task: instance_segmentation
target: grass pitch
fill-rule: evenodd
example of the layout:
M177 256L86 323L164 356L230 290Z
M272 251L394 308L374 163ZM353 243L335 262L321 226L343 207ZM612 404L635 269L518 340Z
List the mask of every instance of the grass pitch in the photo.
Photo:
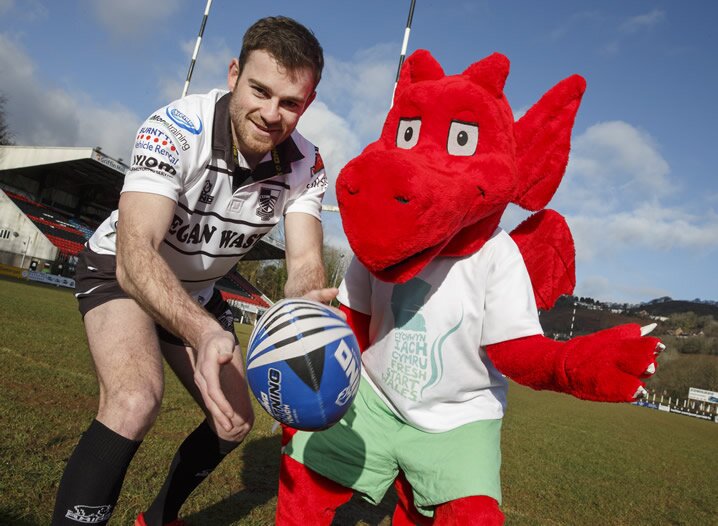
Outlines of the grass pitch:
M718 424L633 406L582 402L564 395L534 391L512 384L503 435L503 508L509 525L718 525ZM97 387L80 318L70 290L0 279L0 512L0 524L23 526L48 524L58 483L67 459L82 432L95 414ZM257 421L249 439L209 477L184 506L182 514L191 525L273 525L279 461L279 435L271 433L272 421L257 405ZM130 467L112 524L127 525L153 499L178 444L202 420L202 415L169 370L161 415ZM395 500L391 492L378 508L356 499L338 512L335 525L388 525ZM237 326L241 341L246 342L250 327Z

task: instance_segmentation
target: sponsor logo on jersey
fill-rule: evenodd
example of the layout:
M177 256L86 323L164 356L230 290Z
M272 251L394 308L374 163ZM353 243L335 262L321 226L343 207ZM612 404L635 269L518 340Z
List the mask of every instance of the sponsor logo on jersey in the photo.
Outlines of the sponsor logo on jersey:
M315 147L315 163L313 167L311 172L313 177L316 173L317 173L322 170L324 170L324 165L323 160L321 156L317 147Z
M196 125L193 120L176 108L168 108L166 110L166 114L171 121L181 128L195 135L199 135L203 129L203 124L201 119L198 115L197 118L200 124Z
M181 150L186 151L190 149L190 145L187 139L181 130L174 124L164 119L162 116L156 114L151 116L148 120L153 122L157 122L161 124L179 141Z
M309 189L319 187L326 189L328 185L327 180L325 172L322 172L321 174L308 184L306 188Z
M142 127L136 139L134 148L144 150L148 153L155 153L161 156L174 166L179 162L179 153L171 137L157 128L149 127Z
M266 233L246 235L247 234L229 230L223 230L221 234L220 243L220 248L247 248L251 247L265 235Z
M196 245L201 243L208 244L217 230L217 226L197 223L192 223L184 224L183 219L175 215L168 231L173 236L181 243Z
M209 204L213 203L214 197L211 193L213 186L210 181L206 181L204 185L200 196L198 200L202 203Z
M274 216L275 210L275 206L278 200L281 190L272 188L264 187L261 188L259 199L259 204L255 214L265 221L269 220Z
M315 147L315 162L311 170L311 176L312 180L310 182L306 187L308 189L319 187L326 189L328 185L326 174L324 170L324 164L320 154L317 147Z
M173 166L169 162L161 161L154 157L146 155L134 155L131 170L148 169L153 172L158 173L164 176L168 175L173 176L177 173Z
M218 229L217 226L199 223L191 221L187 223L180 217L175 215L169 228L168 233L181 243L188 245L197 245L202 244L209 247L217 247L221 249L234 248L250 248L263 237L267 233L260 233L247 235L246 233L225 228L221 231L217 242L212 243L214 236Z

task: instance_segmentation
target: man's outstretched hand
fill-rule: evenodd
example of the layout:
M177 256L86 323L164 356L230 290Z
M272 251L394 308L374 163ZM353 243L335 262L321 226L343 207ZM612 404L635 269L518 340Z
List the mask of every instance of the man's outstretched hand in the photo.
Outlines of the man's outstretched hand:
M236 344L232 334L220 328L216 328L203 334L197 347L197 360L195 369L194 380L199 389L206 407L214 417L216 422L229 432L232 428L232 420L234 416L234 411L222 390L220 382L220 375L221 367L231 361Z

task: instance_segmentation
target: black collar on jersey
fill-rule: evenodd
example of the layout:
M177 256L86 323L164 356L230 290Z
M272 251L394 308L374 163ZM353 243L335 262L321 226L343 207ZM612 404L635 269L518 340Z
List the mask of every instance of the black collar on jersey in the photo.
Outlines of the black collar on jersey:
M232 93L228 92L217 101L215 108L212 144L213 150L221 154L232 174L232 180L233 190L243 186L279 175L291 173L291 164L304 157L291 136L277 146L271 153L270 159L261 162L252 170L238 166L235 159L231 124L229 112L229 106Z

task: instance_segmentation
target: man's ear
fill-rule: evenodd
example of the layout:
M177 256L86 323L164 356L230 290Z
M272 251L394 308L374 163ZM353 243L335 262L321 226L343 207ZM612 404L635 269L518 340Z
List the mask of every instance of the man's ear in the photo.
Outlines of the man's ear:
M302 111L302 115L303 114L314 100L315 100L317 93L316 91L313 91L311 95L308 98Z
M239 63L237 58L233 58L229 64L228 70L227 85L229 90L233 91L236 86L241 72L240 71Z

